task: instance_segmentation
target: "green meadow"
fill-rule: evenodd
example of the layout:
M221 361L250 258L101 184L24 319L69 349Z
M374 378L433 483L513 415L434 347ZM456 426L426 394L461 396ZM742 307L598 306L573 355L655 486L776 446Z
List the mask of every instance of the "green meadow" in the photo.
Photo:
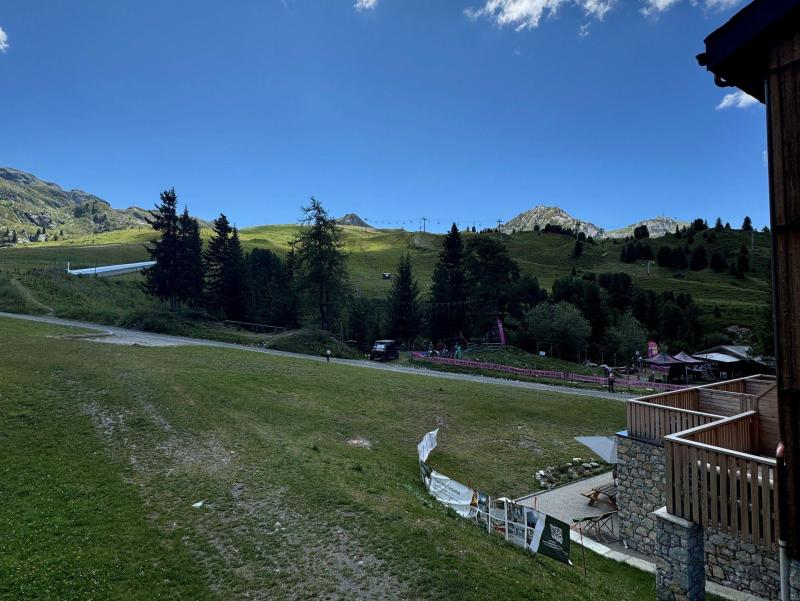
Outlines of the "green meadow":
M71 329L0 318L3 375L0 379L0 523L0 599L327 599L386 598L409 599L561 599L631 601L654 597L654 577L587 552L588 580L580 569L530 555L443 508L427 495L419 480L416 443L426 431L441 427L440 448L431 456L434 468L493 494L519 495L536 490L535 471L586 452L572 438L579 434L610 434L624 425L624 403L382 372L336 364L202 347L124 347L65 337ZM573 562L581 564L580 548L573 548Z

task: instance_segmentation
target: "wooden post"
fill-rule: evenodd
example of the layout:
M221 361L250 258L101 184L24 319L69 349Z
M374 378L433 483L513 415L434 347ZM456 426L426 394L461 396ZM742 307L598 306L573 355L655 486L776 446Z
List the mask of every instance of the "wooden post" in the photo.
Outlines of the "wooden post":
M800 435L800 178L800 31L795 27L772 41L769 54L769 70L766 79L771 227L772 233L772 270L780 436L785 446L785 469L780 469L780 524L781 538L787 541L795 558L800 557Z

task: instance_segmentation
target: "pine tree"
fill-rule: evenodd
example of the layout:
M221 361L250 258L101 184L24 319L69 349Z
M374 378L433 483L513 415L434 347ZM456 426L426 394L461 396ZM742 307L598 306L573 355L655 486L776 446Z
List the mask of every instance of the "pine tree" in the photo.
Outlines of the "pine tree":
M582 241L578 240L576 240L573 250L572 255L573 258L577 258L583 255L584 245Z
M723 230L723 225L720 217L719 216L716 220L715 224L714 229L718 232Z
M230 238L224 271L223 283L223 302L222 309L227 319L240 320L245 317L245 259L239 236L238 229L234 227Z
M444 320L444 323L434 325L434 329L442 333L444 338L451 338L462 334L466 323L467 280L464 270L464 244L457 226L454 222L442 243L442 250L439 254L439 263L444 271L439 273L440 282L431 289L431 300L437 311L433 319ZM444 272L447 276L447 284L445 290L443 279Z
M209 309L213 310L222 311L224 303L225 287L225 270L228 260L229 247L232 230L229 221L223 213L212 222L213 233L203 255L206 275L205 281L206 303Z
M419 288L413 276L410 254L406 254L400 258L396 273L388 299L390 315L389 328L392 336L400 340L407 342L413 341L419 333L421 325L421 315L419 301Z
M741 229L744 231L751 231L753 230L752 221L750 217L749 216L745 216Z
M692 253L689 268L694 271L699 271L706 268L708 264L706 248L703 246L697 246Z
M290 242L290 250L287 254L284 265L280 291L280 301L279 321L289 328L293 328L299 325L299 318L300 314L299 310L300 304L297 292L297 286L295 277L296 273L297 259L297 254L295 250L295 242Z
M750 269L750 261L748 255L744 254L739 254L737 257L736 268L738 273L741 274L747 273Z
M179 270L176 294L181 302L185 302L194 307L200 306L202 300L204 281L204 268L199 223L189 215L187 207L178 220L178 244L179 256L178 260Z
M711 256L710 262L710 266L714 271L719 272L724 272L728 267L724 257L719 251L714 251Z
M449 274L445 265L441 262L437 262L434 267L432 278L430 297L431 304L429 317L430 329L430 335L433 340L438 341L447 338L452 334L450 330L452 321L451 314L452 300Z
M160 233L160 237L151 243L148 249L151 259L157 263L144 271L145 281L144 285L147 292L162 301L169 301L170 310L175 311L178 306L178 283L180 266L178 262L179 250L177 206L177 198L174 188L161 193L160 198L161 202L152 212L148 222L155 231Z
M313 307L318 316L317 322L322 329L331 329L333 320L338 314L343 305L345 293L350 284L346 264L346 253L339 239L339 232L334 221L316 199L312 197L310 205L302 208L305 214L304 225L296 240L298 249L297 254L298 288L309 305Z

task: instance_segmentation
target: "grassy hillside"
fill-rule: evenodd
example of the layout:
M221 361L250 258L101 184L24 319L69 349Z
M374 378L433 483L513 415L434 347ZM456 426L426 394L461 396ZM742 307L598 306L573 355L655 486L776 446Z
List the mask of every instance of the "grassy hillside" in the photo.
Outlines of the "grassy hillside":
M624 263L619 260L623 241L604 240L594 245L587 244L581 257L571 258L574 241L567 236L534 232L522 232L511 235L487 234L501 237L524 272L537 276L541 284L549 288L556 278L569 274L574 267L579 275L586 271L622 271L630 274L640 286L655 290L691 293L703 312L703 320L713 331L729 325L753 326L768 298L770 283L769 265L770 239L768 234L755 233L755 248L750 251L751 271L742 279L707 269L697 272L662 268L644 261ZM367 230L357 227L343 226L342 239L349 254L350 273L353 286L368 296L386 296L392 283L382 279L381 273L394 271L400 256L408 251L412 256L415 272L424 293L428 290L442 235L398 230ZM26 247L0 248L0 271L63 268L69 260L73 268L143 260L148 258L144 245L153 235L146 228L109 232L58 242L39 243ZM245 248L266 248L284 254L297 229L293 224L247 228L240 233ZM742 245L750 246L751 234L739 231L715 232L716 241L707 244L698 233L691 248L705 243L709 254L714 250L736 253ZM661 238L644 240L643 244L651 246L655 255L660 245L685 246L687 239L669 235ZM719 308L720 317L714 317L715 306ZM204 238L210 235L209 230L203 230Z
M535 490L535 471L586 453L572 438L577 435L613 433L625 423L623 403L470 383L442 382L419 376L381 373L379 379L372 370L220 349L120 347L61 337L68 329L1 319L0 355L5 369L0 385L0 522L0 599L163 599L304 598L507 599L631 601L654 597L654 577L587 552L588 582L583 581L582 570L528 554L447 511L427 496L420 482L415 444L426 431L441 426L440 447L431 458L436 469L488 491L514 496ZM580 548L573 548L573 561L581 566Z
M79 190L63 190L56 184L38 179L34 175L10 168L0 167L0 243L20 242L25 244L32 238L38 240L65 238L106 231L146 225L146 212L136 207L121 210L112 208L105 200Z

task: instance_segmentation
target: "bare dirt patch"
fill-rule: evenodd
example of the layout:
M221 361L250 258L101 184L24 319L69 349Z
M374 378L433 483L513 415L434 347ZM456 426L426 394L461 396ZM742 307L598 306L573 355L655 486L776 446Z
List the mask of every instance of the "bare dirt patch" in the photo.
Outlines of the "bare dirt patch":
M346 441L348 445L353 446L360 448L367 449L371 449L373 445L371 441L365 438L361 437L352 437Z

